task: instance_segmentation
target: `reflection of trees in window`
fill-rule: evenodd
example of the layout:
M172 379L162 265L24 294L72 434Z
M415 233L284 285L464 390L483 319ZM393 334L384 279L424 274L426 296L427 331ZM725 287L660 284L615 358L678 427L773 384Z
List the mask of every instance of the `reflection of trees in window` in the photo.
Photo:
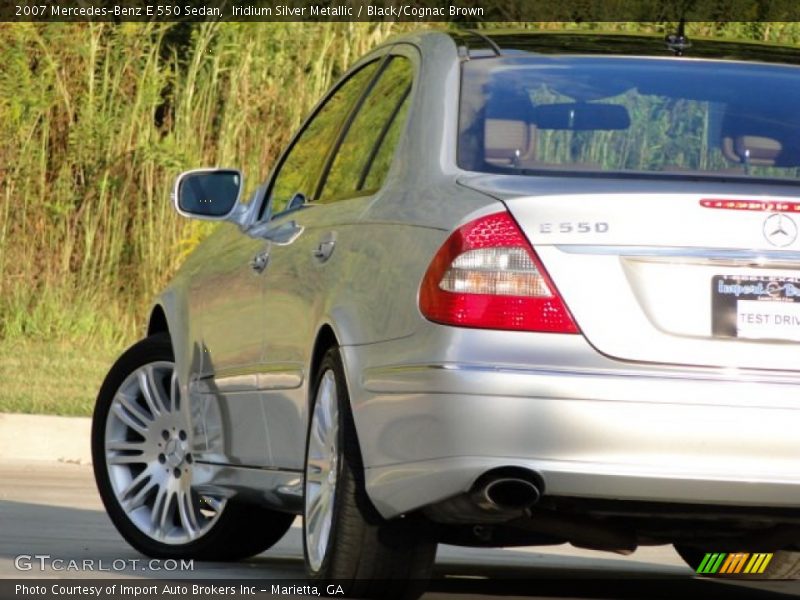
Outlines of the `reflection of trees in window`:
M371 191L380 188L390 168L394 153L404 127L408 110L411 87L409 85L401 102L397 107L395 116L387 126L385 133L379 141L379 145L373 150L374 158L366 165L362 175L363 180L358 188Z
M734 172L738 169L744 172L741 164L726 158L721 151L719 139L712 136L710 124L716 114L724 110L724 106L710 101L643 94L633 89L601 102L625 106L630 118L630 127L623 130L594 130L582 131L560 130L537 130L535 160L542 164L567 166L578 164L609 170L661 171L709 171ZM573 101L543 85L528 91L533 104L547 104ZM748 168L751 175L770 176L796 176L800 169L783 169L771 166L753 165Z
M273 205L273 215L283 211L295 194L302 193L310 200L328 152L338 133L348 113L375 72L378 62L373 62L353 74L329 99L304 130L290 151L275 180L272 191Z
M408 108L408 98L413 77L413 67L410 61L401 57L394 57L374 85L352 123L338 151L325 183L320 199L324 202L353 196L358 193L374 192L380 187L388 171L405 122Z

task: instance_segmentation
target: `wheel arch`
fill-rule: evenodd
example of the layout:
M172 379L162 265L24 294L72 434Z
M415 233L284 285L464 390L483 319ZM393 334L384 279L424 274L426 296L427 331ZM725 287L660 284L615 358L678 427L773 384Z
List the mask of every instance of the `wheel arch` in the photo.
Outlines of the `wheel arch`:
M167 317L163 307L159 304L155 304L152 309L149 316L146 333L148 337L160 333L170 333Z
M340 356L344 372L345 384L348 390L351 413L353 405L353 376L345 349L342 345L344 336L347 332L338 331L333 322L326 320L318 327L309 361L309 368L307 380L306 401L306 415L305 424L307 428L310 421L315 392L317 371L325 355L330 348L337 346L340 350Z
M320 364L326 352L332 347L339 345L339 340L332 326L328 323L324 323L318 330L315 339L310 358L309 371L309 379L307 405L310 410L313 397L315 384L316 374Z
M148 316L146 332L147 337L161 333L168 334L174 350L176 367L181 382L185 384L189 379L190 372L197 367L199 352L192 340L193 331L190 325L190 316L184 287L172 284L154 300Z

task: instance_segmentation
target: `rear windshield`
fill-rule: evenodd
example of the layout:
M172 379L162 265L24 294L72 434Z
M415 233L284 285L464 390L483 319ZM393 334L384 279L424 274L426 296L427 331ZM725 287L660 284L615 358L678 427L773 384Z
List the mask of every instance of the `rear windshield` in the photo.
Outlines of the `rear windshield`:
M463 67L458 152L459 167L474 171L525 174L551 174L554 170L598 173L663 174L670 176L710 176L797 179L800 175L800 68L780 65L684 59L514 56L466 61Z

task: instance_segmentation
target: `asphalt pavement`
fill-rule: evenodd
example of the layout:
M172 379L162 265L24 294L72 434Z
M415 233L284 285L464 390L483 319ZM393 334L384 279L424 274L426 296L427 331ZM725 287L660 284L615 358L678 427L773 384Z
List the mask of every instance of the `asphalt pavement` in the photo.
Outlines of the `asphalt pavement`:
M279 544L257 557L237 563L194 563L191 569L172 564L152 563L127 545L114 528L100 504L89 465L63 462L5 459L0 468L0 579L138 579L142 581L170 579L304 579L300 530L297 522ZM594 599L599 598L734 598L784 598L788 594L800 596L800 583L791 581L734 583L695 577L670 547L641 548L629 557L562 546L488 550L441 546L437 555L436 571L424 599L513 597Z

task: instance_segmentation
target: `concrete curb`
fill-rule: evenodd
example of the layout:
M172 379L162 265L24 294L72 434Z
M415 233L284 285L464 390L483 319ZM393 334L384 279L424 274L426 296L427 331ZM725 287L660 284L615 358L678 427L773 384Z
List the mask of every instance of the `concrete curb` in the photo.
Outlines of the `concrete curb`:
M87 417L65 417L46 415L36 415L0 413L0 456L4 460L49 461L83 464L91 464L90 436L91 426L91 419Z

